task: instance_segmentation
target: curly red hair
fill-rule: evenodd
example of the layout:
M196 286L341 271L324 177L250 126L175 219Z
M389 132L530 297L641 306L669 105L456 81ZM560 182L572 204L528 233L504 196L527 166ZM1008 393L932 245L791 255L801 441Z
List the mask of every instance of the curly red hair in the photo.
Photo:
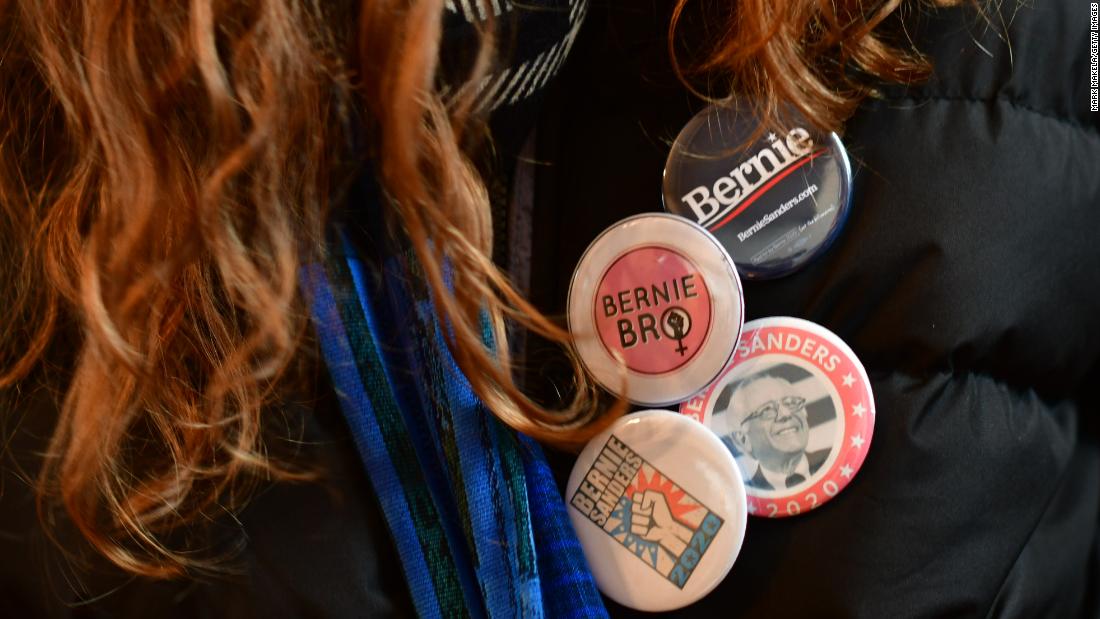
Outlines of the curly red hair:
M60 507L92 547L127 572L165 578L210 564L190 540L173 537L238 504L258 478L308 478L306 473L265 454L265 413L278 398L302 353L308 320L296 280L301 264L322 259L325 216L336 189L368 159L386 191L393 220L410 239L450 331L449 347L478 394L498 417L517 430L559 445L579 445L624 408L598 417L595 391L576 363L577 396L561 410L546 410L525 397L513 383L502 324L508 318L566 346L569 334L522 299L491 260L491 221L486 189L470 158L476 134L475 86L494 59L490 27L466 85L441 95L436 82L444 0L239 1L1 0L0 231L5 241L0 287L11 303L0 309L0 385L12 393L54 348L73 351L56 379L60 413L38 483L44 511ZM769 117L788 101L821 127L837 127L870 90L871 78L904 81L925 75L923 60L882 43L875 29L900 3L853 0L739 0L725 36L699 70L728 74L735 89L756 96ZM362 109L368 152L351 152L344 131L353 108ZM481 311L491 316L499 345L490 351L481 340ZM454 265L453 293L443 283L444 263Z

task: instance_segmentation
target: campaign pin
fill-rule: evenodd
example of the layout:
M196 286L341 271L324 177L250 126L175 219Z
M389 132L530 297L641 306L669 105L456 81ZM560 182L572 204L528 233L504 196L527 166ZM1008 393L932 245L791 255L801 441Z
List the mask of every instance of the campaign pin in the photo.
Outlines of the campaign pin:
M838 235L846 220L850 203L851 168L844 147L836 133L820 134L793 112L782 130L770 131L753 140L761 125L751 109L742 102L733 100L701 110L680 132L667 159L663 181L663 199L666 210L692 219L712 232L728 250L743 277L751 279L770 279L790 274L826 250Z
M750 514L767 517L783 517L808 512L833 498L847 486L864 462L874 430L875 408L870 382L859 359L839 337L818 324L795 318L771 317L745 323L738 350L728 369L703 393L681 405L680 412L701 422L714 432L736 458L745 483Z
M652 410L626 415L589 443L577 458L566 488L567 509L599 589L620 604L643 611L666 611L689 605L713 590L729 572L741 548L747 521L745 489L734 459L718 439L701 424L669 411Z
M677 403L700 391L723 370L733 353L743 321L743 295L736 269L722 245L701 227L684 218L663 213L649 213L628 218L609 227L590 244L576 268L569 291L568 325L581 361L596 380L608 390L641 405L660 406Z

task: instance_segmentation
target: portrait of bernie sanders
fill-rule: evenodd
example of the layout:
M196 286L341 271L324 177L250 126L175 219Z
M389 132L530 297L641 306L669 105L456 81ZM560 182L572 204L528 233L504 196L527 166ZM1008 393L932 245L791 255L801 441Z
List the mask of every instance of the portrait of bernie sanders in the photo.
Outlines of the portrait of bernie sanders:
M818 471L828 458L830 449L807 451L810 429L806 407L807 402L790 381L782 377L766 373L761 373L743 380L727 384L715 402L714 417L724 419L724 430L721 423L715 424L722 440L739 459L747 487L765 490L771 490L797 487Z

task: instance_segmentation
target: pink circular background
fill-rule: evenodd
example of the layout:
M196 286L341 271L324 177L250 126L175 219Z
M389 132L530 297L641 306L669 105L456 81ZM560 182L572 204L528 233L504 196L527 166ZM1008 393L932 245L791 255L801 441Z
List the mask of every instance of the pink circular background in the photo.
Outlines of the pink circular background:
M710 330L712 309L711 299L702 272L688 258L669 248L657 246L645 246L628 251L615 260L603 275L595 297L593 309L596 327L602 343L613 356L621 355L630 370L645 374L661 374L673 371L689 362L702 347ZM691 325L687 335L679 341L668 337L661 328L661 319L664 312L675 305L689 313ZM691 281L695 297L675 299L672 280L680 281L685 275L695 275ZM618 324L619 319L629 319L634 333L637 338L636 344L628 348L622 347ZM652 315L659 339L646 332L647 341L643 343L639 318L644 312ZM646 290L652 306L639 310L636 306L635 289L640 287ZM629 289L629 304L633 312L619 313L618 292ZM662 290L667 282L670 300L665 302L663 296L653 305L652 285ZM605 296L612 296L617 310L613 316L607 317L603 300ZM676 350L681 344L687 348L682 354Z

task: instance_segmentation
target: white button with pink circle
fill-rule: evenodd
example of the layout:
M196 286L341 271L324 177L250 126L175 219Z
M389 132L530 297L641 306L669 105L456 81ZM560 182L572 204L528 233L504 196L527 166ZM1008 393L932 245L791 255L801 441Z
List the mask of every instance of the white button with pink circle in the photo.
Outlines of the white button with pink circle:
M610 226L590 244L578 264L569 290L568 321L574 344L584 366L605 389L643 406L661 406L680 402L699 392L723 370L734 352L743 322L743 293L737 271L723 246L702 227L682 217L660 213L633 216Z

